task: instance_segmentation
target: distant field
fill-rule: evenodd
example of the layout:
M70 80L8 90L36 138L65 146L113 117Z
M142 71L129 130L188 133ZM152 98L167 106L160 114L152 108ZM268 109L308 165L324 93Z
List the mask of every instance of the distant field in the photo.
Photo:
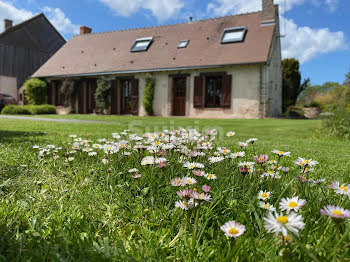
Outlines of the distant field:
M344 261L349 257L350 221L339 226L340 238L334 235L337 230L330 220L319 214L319 209L328 204L340 204L349 209L350 197L336 195L327 187L333 179L350 184L350 143L322 135L320 120L293 120L275 119L253 120L203 119L79 115L45 115L40 117L50 118L106 121L111 123L70 123L4 119L0 118L0 260L65 261L251 261L279 261L282 257L287 261L329 261L333 259ZM184 211L173 206L179 199L176 193L178 189L170 185L170 181L176 177L193 176L192 172L186 169L178 161L183 152L170 149L166 156L168 166L161 168L139 164L145 155L160 156L143 150L137 151L122 145L116 154L106 155L102 149L90 150L98 152L96 156L88 156L84 142L78 142L80 148L73 153L72 134L92 142L86 142L92 149L94 143L104 144L101 138L112 139L112 134L127 129L140 135L144 133L177 129L179 126L188 129L194 128L201 132L215 127L218 131L213 150L207 151L205 156L191 159L205 165L204 172L216 174L217 180L207 180L197 176L199 191L203 182L211 186L212 202L205 202L192 210ZM263 218L266 213L258 207L257 194L258 190L270 190L272 196L269 201L277 207L281 198L296 195L307 200L307 204L300 212L306 225L300 233L300 237L287 246L263 228ZM255 154L267 154L271 160L279 158L270 151L274 149L291 152L291 158L283 157L280 164L291 167L291 171L278 180L259 181L259 174L242 176L237 169L238 160L234 159L212 164L207 160L221 145L234 151L245 151L246 155L241 161L252 161ZM295 179L301 172L294 162L298 157L311 158L319 162L314 171L306 175L313 179L325 179L324 185L305 185ZM219 227L226 222L233 219L246 226L246 232L236 239L226 239ZM42 147L54 145L63 149L48 149L49 154L38 157L38 149L33 149L34 144ZM238 141L245 141L250 138L259 138L254 144L242 149L238 145ZM128 171L133 168L138 168L142 178L132 178ZM226 137L226 131L236 131L236 136ZM188 142L187 147L191 149L195 146ZM135 141L129 140L130 145L136 145ZM339 245L334 249L335 240ZM102 159L109 160L104 165ZM123 139L115 137L115 141Z

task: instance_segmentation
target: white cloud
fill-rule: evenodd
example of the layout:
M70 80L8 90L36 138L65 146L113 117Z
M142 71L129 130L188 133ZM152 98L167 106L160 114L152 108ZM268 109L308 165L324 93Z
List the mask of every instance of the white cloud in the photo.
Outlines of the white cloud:
M55 27L60 33L65 34L75 34L79 33L79 26L72 23L70 19L66 17L66 16L62 10L58 8L48 7L44 7L42 10L45 14L48 19ZM32 17L36 14L31 11L24 9L20 9L16 7L8 1L0 1L0 17L9 19L14 21L14 25L24 21ZM3 26L0 26L0 33L3 29Z
M15 7L8 2L2 1L0 1L0 17L4 19L6 18L14 21L15 24L19 23L27 19L28 19L34 15L32 12L24 9L19 9ZM3 26L0 26L0 31L4 30L3 29Z
M244 0L214 0L213 2L209 3L207 7L207 11L212 13L217 16L221 16L230 14L234 14L252 12L257 11L262 9L262 0L248 0L250 1ZM284 5L285 1L283 0L274 0L274 4L279 4L280 13L291 10L294 6L303 4L306 0L290 0L286 1L286 5Z
M325 2L330 11L332 12L336 11L336 10L338 6L338 0L326 0Z
M53 25L60 33L65 34L78 34L79 32L79 26L72 23L71 21L65 14L62 10L58 8L48 7L44 7L43 10L45 14L50 21Z
M340 31L336 32L332 32L327 28L314 29L306 26L298 27L292 20L281 17L281 24L286 23L286 36L282 40L282 54L283 58L292 57L298 58L301 63L304 63L322 54L328 53L334 51L347 49L348 45L347 45L344 33Z
M184 6L183 0L131 0L126 3L125 0L99 0L113 10L117 15L128 17L134 14L141 9L149 10L152 14L160 22L164 21L170 18L175 16Z

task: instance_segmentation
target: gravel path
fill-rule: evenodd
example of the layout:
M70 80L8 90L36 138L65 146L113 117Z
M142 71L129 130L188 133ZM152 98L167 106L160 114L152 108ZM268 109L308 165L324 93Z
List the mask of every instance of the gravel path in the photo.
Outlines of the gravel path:
M106 121L85 120L73 119L60 119L50 118L34 117L18 116L4 115L0 115L0 119L15 119L22 120L41 121L54 122L73 123L85 123L104 124L112 124L119 125L119 123L112 122Z

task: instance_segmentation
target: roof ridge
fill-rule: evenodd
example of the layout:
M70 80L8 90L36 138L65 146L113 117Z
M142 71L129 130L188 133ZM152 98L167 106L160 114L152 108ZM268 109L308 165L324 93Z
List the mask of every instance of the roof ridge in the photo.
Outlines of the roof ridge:
M161 28L174 26L186 24L192 24L200 22L218 19L230 17L234 17L238 16L255 14L258 13L262 12L261 10L259 11L249 12L223 16L208 18L194 21L190 22L186 22L171 24L154 26L144 27L139 27L126 29L118 30L114 30L99 32L92 33L88 34L79 35L75 35L72 37L82 37L92 35L109 34L107 33L121 32L137 30L144 29Z

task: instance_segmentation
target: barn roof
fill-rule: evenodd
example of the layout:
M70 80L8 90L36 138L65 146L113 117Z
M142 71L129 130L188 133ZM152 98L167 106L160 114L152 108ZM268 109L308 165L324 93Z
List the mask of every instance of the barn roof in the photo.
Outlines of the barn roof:
M261 12L251 13L210 19L172 25L99 33L80 35L74 37L68 42L35 73L32 77L61 77L142 72L180 70L194 68L208 68L226 65L260 63L267 61L275 27L274 23L262 25ZM223 44L221 41L225 28L246 27L246 33L242 42L229 43ZM153 37L153 41L147 51L141 52L130 52L137 38ZM186 48L177 48L180 40L190 40Z

